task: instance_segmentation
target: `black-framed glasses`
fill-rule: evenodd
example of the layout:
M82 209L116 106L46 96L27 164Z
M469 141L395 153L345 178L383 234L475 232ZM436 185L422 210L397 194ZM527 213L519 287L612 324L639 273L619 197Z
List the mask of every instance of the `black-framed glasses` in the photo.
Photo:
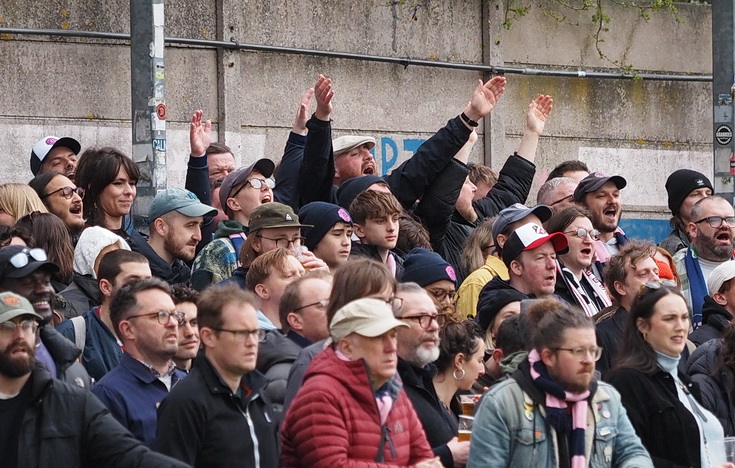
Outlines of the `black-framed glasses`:
M40 262L44 262L48 260L47 254L43 249L39 248L24 248L22 251L14 255L9 259L9 263L14 267L18 269L22 268L28 265L31 259Z
M588 236L593 240L598 240L600 233L597 229L588 230L584 228L580 228L570 231L565 231L564 234L569 235L573 235L582 239L584 239Z
M254 336L258 342L264 342L267 335L267 331L263 329L250 330L244 329L236 330L221 328L211 328L214 330L219 332L223 332L232 333L234 338L236 342L242 343L246 343L251 336Z
M454 302L456 291L449 291L442 289L426 289L438 302L442 302L448 297L451 302Z
M269 240L275 243L277 248L289 248L292 244L295 249L302 246L305 241L305 238L300 236L292 239L284 238L271 238L263 236L259 234L255 236L257 237Z
M447 314L441 313L437 314L424 314L409 316L403 316L398 319L405 320L410 320L418 322L420 327L426 330L431 326L431 322L434 320L436 321L439 327L443 327L446 321Z
M564 197L560 199L549 204L548 206L554 206L558 204L568 200L571 201L573 200L573 194L571 194L569 195Z
M134 315L126 318L125 320L129 320L134 318L147 317L156 317L159 324L163 325L167 325L172 317L178 325L181 326L185 323L185 316L184 312L177 311L171 312L165 311L163 310L161 311L144 314Z
M329 301L328 299L323 299L316 302L312 303L293 309L293 313L294 312L310 307L314 306L318 306L322 309L326 309L328 305Z
M270 178L250 178L245 181L229 198L233 198L242 191L243 188L249 184L252 187L257 190L260 190L264 185L271 189L275 188L275 183L274 179Z
M581 362L588 356L592 356L594 361L598 361L601 357L603 350L601 347L583 348L585 347L568 348L564 348L560 347L555 349L557 350L566 351L572 354L573 357Z
M16 323L11 321L7 321L0 324L0 334L7 336L11 336L15 333L16 329L20 328L24 334L28 335L33 334L37 331L39 325L37 321L28 319L30 320L24 320L20 323Z
M735 227L735 216L724 217L718 216L711 216L699 220L694 222L695 224L699 224L706 221L710 227L717 229L722 226L723 222L727 222L731 226Z
M47 198L56 193L61 192L63 197L70 200L75 192L79 197L83 199L85 195L86 191L84 188L80 187L73 188L68 186L66 186L51 192L41 197L41 199Z

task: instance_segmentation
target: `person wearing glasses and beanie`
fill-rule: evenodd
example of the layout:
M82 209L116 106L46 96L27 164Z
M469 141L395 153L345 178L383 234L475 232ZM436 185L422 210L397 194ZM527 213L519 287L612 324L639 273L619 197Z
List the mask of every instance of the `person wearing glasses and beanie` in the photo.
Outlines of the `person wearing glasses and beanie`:
M703 320L702 310L704 299L708 294L707 281L715 268L725 262L733 259L733 251L735 247L735 241L733 237L733 228L735 228L735 212L731 203L727 200L719 196L710 196L701 199L692 205L689 216L691 220L687 226L687 232L691 241L689 247L683 248L674 255L675 265L681 281L681 291L691 311L691 326L695 330L702 326Z
M417 284L426 290L439 310L455 315L454 303L457 284L456 283L457 277L454 268L445 260L439 254L423 248L418 247L411 250L404 260L404 271L399 281L407 283L412 282Z
M735 467L733 464L722 465L726 460L722 442L724 435L722 426L716 417L698 402L699 390L678 367L681 355L685 348L690 327L690 314L683 296L677 289L659 283L651 282L643 285L630 311L618 357L613 368L606 378L620 393L623 405L637 434L657 466L678 466L703 467L724 466Z
M668 196L668 205L672 216L670 222L673 229L669 234L659 245L672 255L691 244L688 234L688 224L693 221L690 217L691 208L698 200L713 195L714 189L710 180L702 173L688 169L681 169L672 173L668 178L665 185Z
M570 304L574 304L581 308L590 318L612 304L603 284L590 268L594 261L594 244L600 232L593 228L590 211L578 206L573 206L557 212L544 224L548 233L562 233L568 238L568 251L564 253L559 253L556 260L556 270L557 274L555 294Z
M468 468L491 466L586 467L654 467L652 462L627 416L619 394L612 385L595 380L595 363L602 353L596 342L593 320L579 309L552 298L535 301L529 306L527 314L531 344L528 357L508 379L492 387L481 401L475 413Z
M265 330L259 328L256 312L258 298L233 284L212 286L202 293L197 304L199 332L203 350L195 360L188 377L175 387L158 409L157 450L194 466L242 466L268 468L278 468L278 430L268 398L262 390L268 379L255 369L259 345L265 337Z
M123 346L124 352L118 366L106 374L94 387L92 391L109 410L111 414L139 440L155 451L157 410L161 402L178 382L185 377L186 373L176 368L172 359L178 350L178 327L184 323L184 313L176 310L169 285L158 278L148 278L131 282L120 288L113 297L110 307L110 317L114 328Z

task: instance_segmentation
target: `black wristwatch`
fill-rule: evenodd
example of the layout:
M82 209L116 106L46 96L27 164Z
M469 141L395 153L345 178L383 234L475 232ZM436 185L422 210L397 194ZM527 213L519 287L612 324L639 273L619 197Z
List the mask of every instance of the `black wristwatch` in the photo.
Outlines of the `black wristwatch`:
M460 116L461 118L468 126L473 127L478 127L479 123L471 119L463 112Z

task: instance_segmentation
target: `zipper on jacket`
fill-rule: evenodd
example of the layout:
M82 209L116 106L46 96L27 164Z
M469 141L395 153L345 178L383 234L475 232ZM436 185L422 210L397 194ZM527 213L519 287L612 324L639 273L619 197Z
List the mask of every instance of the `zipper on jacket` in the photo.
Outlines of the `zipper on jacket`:
M249 413L249 406L252 401L259 396L256 392L252 397L246 406L244 410L240 404L236 404L241 413L245 418L248 426L251 438L253 444L253 448L254 464L255 468L259 468L260 466L259 446L257 436L255 432L254 424L251 417Z

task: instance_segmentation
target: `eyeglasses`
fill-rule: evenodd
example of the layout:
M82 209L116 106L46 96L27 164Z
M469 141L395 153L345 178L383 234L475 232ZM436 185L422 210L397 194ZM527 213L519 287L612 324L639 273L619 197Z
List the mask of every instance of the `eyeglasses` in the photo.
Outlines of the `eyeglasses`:
M443 327L446 321L447 314L442 313L438 314L425 314L410 316L403 316L398 319L405 320L412 320L418 322L419 326L424 329L428 329L430 327L432 320L436 321L439 327Z
M39 248L27 249L29 248L24 248L22 251L12 256L9 260L10 264L17 269L23 268L28 265L30 261L29 258L39 262L44 262L48 260L46 253L43 249Z
M558 200L548 205L549 206L553 206L568 200L571 201L573 200L573 194L571 194Z
M275 242L276 246L280 248L288 248L292 245L296 248L300 247L304 243L305 239L304 237L296 237L292 239L282 238L271 238L260 235L256 235L256 237L266 239Z
M41 197L41 199L47 198L56 193L61 192L63 197L70 200L75 192L79 197L83 199L86 192L84 188L80 187L73 188L68 186L66 186L51 192Z
M433 295L435 299L439 302L444 301L447 296L452 303L455 297L456 291L449 291L441 289L427 289L428 292Z
M221 332L225 332L232 333L236 342L243 343L247 342L250 337L252 336L256 337L257 341L261 342L265 341L267 331L263 329L249 330L242 329L240 330L235 330L220 328L214 328L212 329Z
M565 231L564 234L571 235L584 239L588 236L593 240L598 240L600 233L597 229L593 229L589 231L584 228L580 228L570 231Z
M403 298L394 296L388 298L380 297L379 296L374 298L381 300L382 300L389 306L393 309L395 310L399 310L402 306L403 302Z
M709 225L711 227L716 229L722 226L723 222L727 222L727 224L731 226L735 226L735 216L725 217L715 216L711 216L695 221L695 224L699 224L706 221Z
M228 198L234 198L243 188L249 184L256 190L260 190L264 185L271 189L275 188L275 181L271 178L264 179L262 178L252 178L247 180Z
M176 321L177 325L182 326L185 322L185 313L178 311L173 312L163 311L144 314L134 315L126 318L127 321L134 318L147 317L156 317L160 325L167 325L172 317Z
M20 328L25 335L35 334L38 328L38 322L34 320L24 320L23 322L17 323L11 321L7 321L0 324L0 334L7 336L12 336L15 332L17 328Z
M593 357L594 361L598 361L601 357L603 349L599 347L587 348L580 347L576 348L560 348L555 349L560 350L566 351L571 353L573 357L577 359L581 362L589 355Z
M318 307L325 310L329 303L328 299L322 299L322 300L312 303L293 309L293 313L294 312L310 307L315 306L320 306Z

